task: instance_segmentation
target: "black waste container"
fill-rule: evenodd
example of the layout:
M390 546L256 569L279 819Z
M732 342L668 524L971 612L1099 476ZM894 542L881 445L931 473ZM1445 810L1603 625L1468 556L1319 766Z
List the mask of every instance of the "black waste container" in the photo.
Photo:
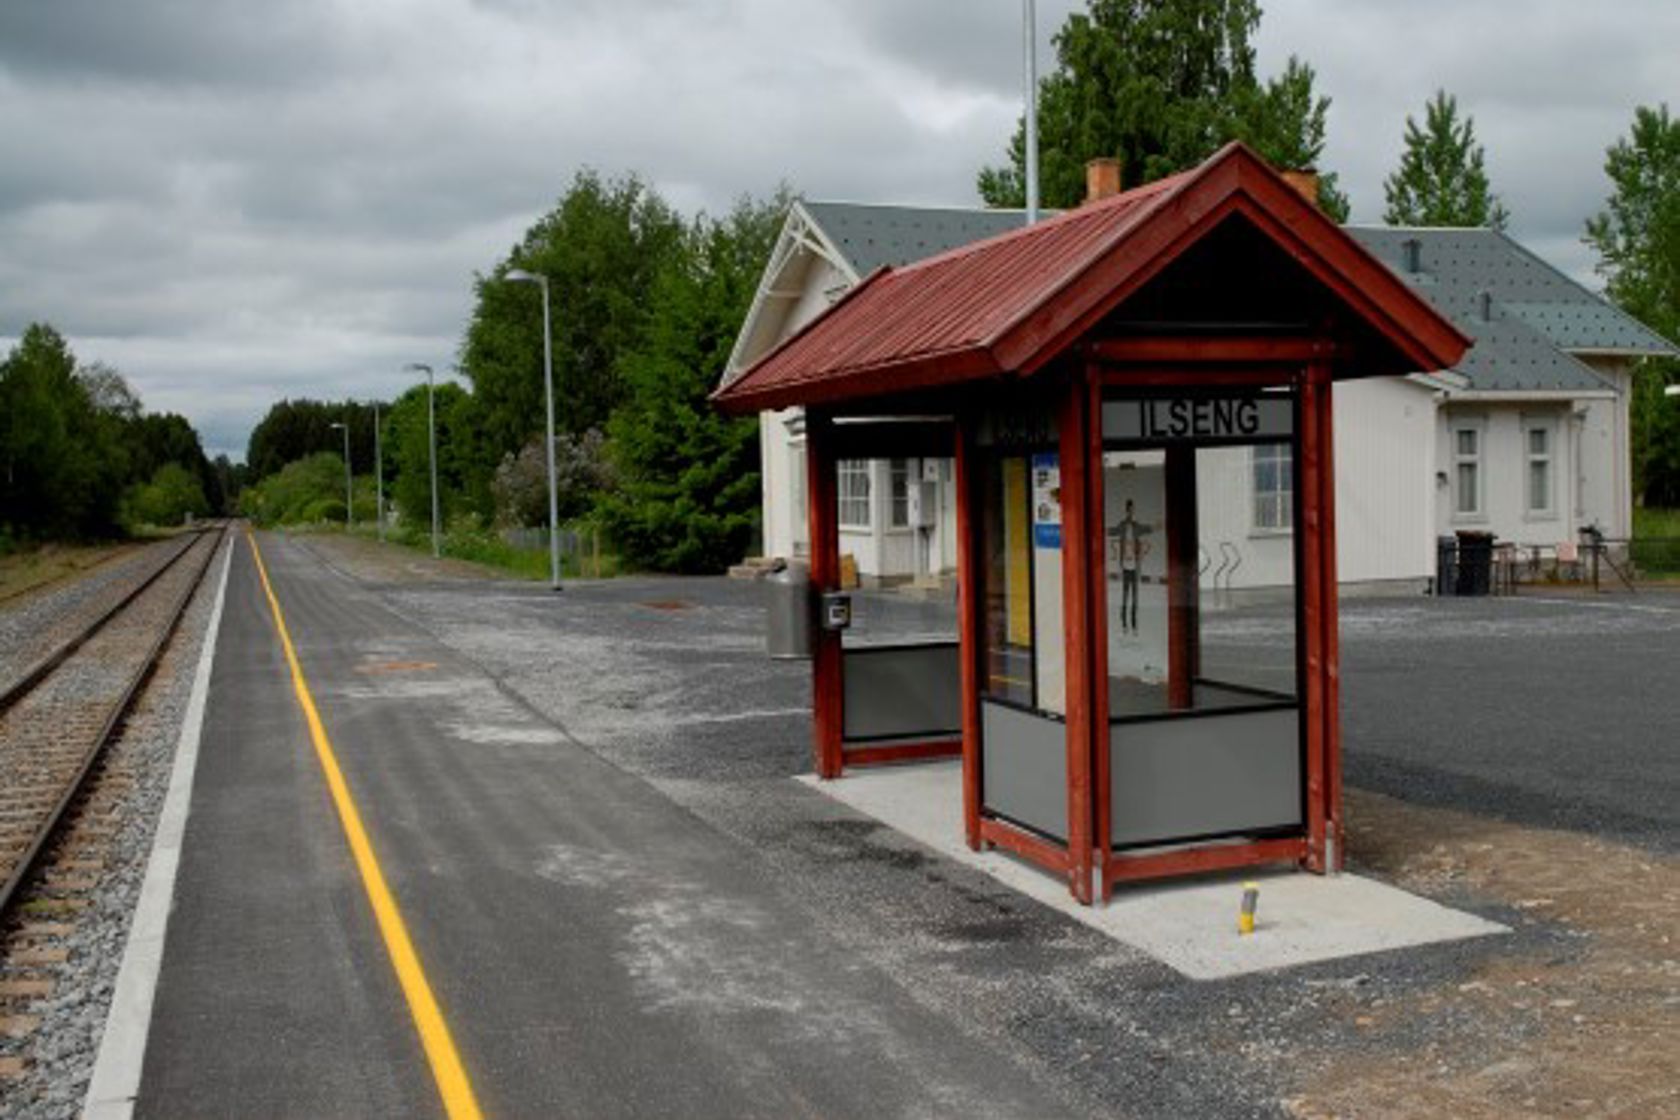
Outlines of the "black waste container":
M1435 595L1440 596L1449 596L1457 593L1456 581L1457 563L1457 539L1452 535L1438 536L1437 559L1437 570L1435 584Z
M1457 531L1457 549L1456 594L1463 596L1484 596L1490 594L1493 546L1495 538L1494 534L1480 531Z

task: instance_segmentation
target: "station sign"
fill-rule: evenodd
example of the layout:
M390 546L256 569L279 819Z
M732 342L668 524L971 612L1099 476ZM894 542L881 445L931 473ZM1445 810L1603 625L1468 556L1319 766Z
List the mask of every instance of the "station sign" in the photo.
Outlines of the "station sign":
M1101 409L1104 439L1151 444L1196 443L1238 443L1288 440L1294 433L1294 402L1291 397L1279 395L1214 396L1198 394L1175 397L1168 396L1105 401Z

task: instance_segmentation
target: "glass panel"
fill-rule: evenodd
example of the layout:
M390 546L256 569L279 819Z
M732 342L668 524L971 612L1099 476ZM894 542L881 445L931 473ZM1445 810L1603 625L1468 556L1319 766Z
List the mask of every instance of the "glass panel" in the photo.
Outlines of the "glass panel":
M1474 457L1477 453L1477 440L1478 432L1474 429L1461 429L1456 432L1457 454L1466 457Z
M1534 511L1543 511L1550 508L1549 489L1549 462L1543 459L1531 460L1529 467L1529 510Z
M1065 637L1062 621L1060 479L1055 454L1006 455L987 461L977 473L981 484L982 639L983 691L988 696L1059 715L1065 710Z
M1456 507L1457 512L1465 514L1477 512L1478 506L1477 483L1477 466L1473 463L1460 463L1457 467L1457 484Z
M979 473L982 481L983 657L983 689L988 695L1029 706L1033 697L1033 623L1031 598L1032 564L1029 535L1028 463L1024 457L991 459Z
M907 460L901 459L890 460L890 491L891 507L889 525L895 528L901 528L909 526L909 465Z
M1530 429L1529 436L1529 450L1531 455L1546 456L1548 449L1548 431L1542 428Z
M1104 515L1110 716L1115 719L1295 701L1297 691L1294 535L1253 535L1253 525L1291 526L1292 495L1282 484L1292 478L1292 452L1288 444L1271 445L1107 451L1103 457ZM1251 489L1261 472L1271 488L1259 494Z
M869 463L863 460L841 460L837 465L838 519L839 525L856 528L869 528L871 523L870 510L870 486Z

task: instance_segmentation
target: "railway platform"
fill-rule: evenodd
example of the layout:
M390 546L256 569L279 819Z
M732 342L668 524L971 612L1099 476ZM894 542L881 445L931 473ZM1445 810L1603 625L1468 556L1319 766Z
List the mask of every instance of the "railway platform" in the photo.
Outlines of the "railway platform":
M1008 1052L967 1036L831 937L728 838L645 782L571 740L459 655L286 537L262 534L235 543L215 652L197 772L134 1108L136 1115L731 1115L1064 1115L1066 1107Z

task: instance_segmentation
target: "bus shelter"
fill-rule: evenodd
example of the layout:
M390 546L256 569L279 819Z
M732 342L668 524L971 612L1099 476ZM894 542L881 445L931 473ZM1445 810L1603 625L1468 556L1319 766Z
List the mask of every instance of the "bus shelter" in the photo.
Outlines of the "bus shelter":
M814 760L820 777L837 778L845 767L960 752L966 842L1003 848L1065 877L1081 903L1125 881L1289 860L1318 873L1339 868L1342 849L1332 402L1337 381L1447 369L1461 359L1469 340L1322 214L1300 188L1238 143L1193 170L899 269L881 269L713 397L732 412L805 407L811 581L819 593L839 589L836 464L850 458L954 455L958 512L958 643L848 651L841 630L818 628L813 655ZM1261 592L1232 593L1221 545L1232 531L1269 537Z

